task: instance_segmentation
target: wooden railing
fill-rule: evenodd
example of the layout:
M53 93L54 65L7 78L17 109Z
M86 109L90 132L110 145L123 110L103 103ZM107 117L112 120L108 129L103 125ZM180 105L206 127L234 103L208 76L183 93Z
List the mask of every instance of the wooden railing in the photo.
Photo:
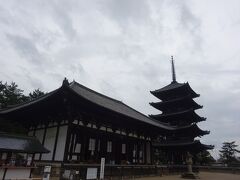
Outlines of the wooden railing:
M112 179L133 179L137 177L154 176L159 176L177 174L181 174L187 170L187 169L186 165L105 165L105 180ZM98 175L97 175L99 178L100 164L62 164L62 166L60 166L54 168L58 168L58 174L54 174L54 172L53 171L51 177L56 176L61 176L68 171L68 173L66 173L75 177L75 179L86 179L87 169L88 168L97 168L98 170ZM223 167L203 166L193 166L193 171L196 173L203 171L217 172L230 173L236 173L240 174L240 167Z
M240 174L240 167L232 167L216 166L198 166L199 170L202 171L214 172L229 173Z
M105 172L104 179L131 179L136 177L151 176L161 175L161 172L158 172L158 168L154 165L105 165ZM86 176L87 172L87 168L97 168L99 173L100 171L100 165L98 164L79 165L71 164L64 164L64 166L62 168L65 170L63 171L70 170L71 170L74 175L77 170L79 174L79 177L84 179ZM98 176L99 178L99 174L98 172Z

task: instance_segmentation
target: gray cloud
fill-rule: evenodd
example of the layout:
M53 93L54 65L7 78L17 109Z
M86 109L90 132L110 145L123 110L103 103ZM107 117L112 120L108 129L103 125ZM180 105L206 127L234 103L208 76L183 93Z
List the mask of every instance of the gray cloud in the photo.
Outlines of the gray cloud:
M101 7L104 11L104 13L108 14L109 17L112 18L120 23L122 24L120 25L127 27L125 26L129 23L141 23L144 21L145 23L148 19L149 21L149 8L147 2L148 1L140 0L134 0L130 1L126 0L118 1L112 0L108 0L106 1L102 1L102 5Z
M6 34L7 37L11 44L12 42L13 46L19 54L19 55L28 60L32 63L37 65L41 65L43 59L42 56L37 49L33 41L30 41L32 40L21 36L16 35Z
M206 122L200 123L201 128L211 130L211 134L201 139L207 144L213 143L217 147L213 154L217 155L223 141L239 139L239 108L240 103L237 98L240 92L239 74L240 58L239 48L240 14L238 8L240 2L210 1L181 1L175 0L167 1L163 0L150 1L134 0L130 1L104 0L83 1L79 0L43 1L26 1L18 2L13 0L0 3L0 64L1 68L0 75L3 81L14 81L27 92L37 88L50 91L60 86L64 77L77 81L95 90L120 100L146 114L159 113L147 103L159 101L148 92L160 88L170 83L171 78L169 58L173 54L176 60L177 81L182 82L188 81L194 90L202 96L196 100L205 107L198 113L208 118Z

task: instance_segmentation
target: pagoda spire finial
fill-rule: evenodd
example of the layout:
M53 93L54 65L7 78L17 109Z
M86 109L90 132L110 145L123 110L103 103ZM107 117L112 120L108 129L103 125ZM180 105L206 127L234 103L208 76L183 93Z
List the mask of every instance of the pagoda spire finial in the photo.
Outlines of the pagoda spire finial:
M176 77L174 63L173 56L171 56L172 70L172 81L173 83L176 82Z

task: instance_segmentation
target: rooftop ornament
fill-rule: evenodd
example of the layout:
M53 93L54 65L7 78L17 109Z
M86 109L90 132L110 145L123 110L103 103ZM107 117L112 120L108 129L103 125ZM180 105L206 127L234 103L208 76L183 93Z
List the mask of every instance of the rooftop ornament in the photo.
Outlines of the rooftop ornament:
M67 78L65 77L62 84L64 86L69 86L69 82Z
M177 81L176 80L176 76L174 64L173 56L171 56L172 70L172 83L176 83Z

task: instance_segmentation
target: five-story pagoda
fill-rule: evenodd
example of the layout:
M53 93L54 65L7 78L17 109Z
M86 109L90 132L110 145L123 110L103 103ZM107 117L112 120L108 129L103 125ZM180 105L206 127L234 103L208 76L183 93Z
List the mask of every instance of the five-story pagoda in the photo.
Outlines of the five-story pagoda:
M200 129L197 125L198 122L205 121L207 118L201 117L194 111L203 107L196 103L193 99L201 96L195 92L191 88L188 83L177 83L176 78L173 56L171 61L172 65L172 82L168 85L160 89L154 91L150 91L154 96L161 100L160 102L153 102L149 104L163 113L155 115L150 115L150 117L160 122L166 124L170 127L172 127L172 131L165 136L159 137L158 141L155 142L155 146L161 150L166 152L168 157L167 160L173 163L183 163L186 152L190 152L194 155L202 151L214 148L210 145L206 145L202 144L199 140L195 140L196 137L200 137L210 133L209 131L204 131Z

